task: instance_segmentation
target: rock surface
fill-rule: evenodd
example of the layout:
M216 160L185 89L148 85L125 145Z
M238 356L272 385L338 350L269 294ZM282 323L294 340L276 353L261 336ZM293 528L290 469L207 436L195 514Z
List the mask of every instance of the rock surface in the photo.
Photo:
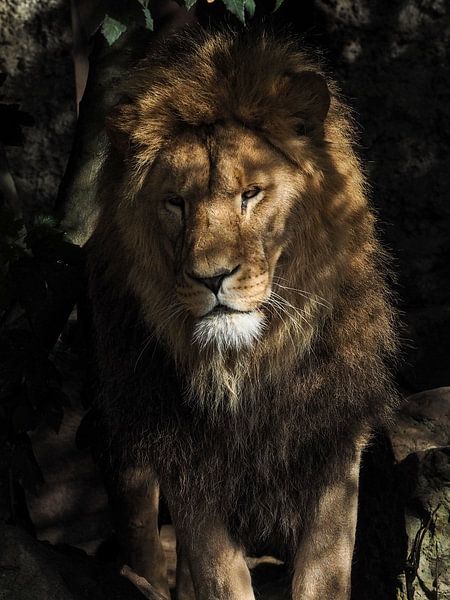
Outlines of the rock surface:
M38 539L47 541L53 544L67 544L78 547L90 554L94 554L102 541L111 534L111 529L107 498L100 474L93 462L89 450L80 450L76 445L76 434L83 414L81 408L66 407L62 424L57 434L50 426L41 427L31 434L35 454L43 474L44 482L37 496L27 493L27 502L31 518L34 524Z
M410 454L399 466L400 480L404 482L405 502L405 528L408 542L405 575L405 585L399 597L408 600L428 600L432 598L443 600L450 600L450 446Z
M395 425L392 429L391 439L396 460L401 461L412 453L418 453L435 448L450 446L450 387L444 387L423 392L409 397L398 418Z
M396 468L399 497L404 507L404 516L406 540L405 559L405 566L398 598L402 600L428 600L432 598L443 600L450 600L450 387L428 391L412 396L405 406L391 435L394 452L399 463Z
M75 85L71 52L71 30L70 3L62 0L1 0L0 5L0 72L7 73L7 78L0 91L2 103L17 104L34 119L34 125L24 128L24 147L7 147L7 154L10 170L18 190L20 199L24 202L28 212L35 209L52 210L70 151L76 118Z
M142 600L141 594L124 578L119 576L112 567L103 564L88 557L81 552L68 548L59 551L49 544L38 542L21 529L10 526L0 526L0 533L0 600Z

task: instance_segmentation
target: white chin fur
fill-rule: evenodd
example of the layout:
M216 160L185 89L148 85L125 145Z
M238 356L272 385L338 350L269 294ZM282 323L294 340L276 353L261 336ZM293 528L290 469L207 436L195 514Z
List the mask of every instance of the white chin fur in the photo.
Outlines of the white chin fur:
M247 313L236 313L211 315L202 318L196 323L193 334L193 340L203 348L210 346L214 346L220 351L228 349L238 349L251 346L260 336L264 327L264 318L261 313L255 311Z

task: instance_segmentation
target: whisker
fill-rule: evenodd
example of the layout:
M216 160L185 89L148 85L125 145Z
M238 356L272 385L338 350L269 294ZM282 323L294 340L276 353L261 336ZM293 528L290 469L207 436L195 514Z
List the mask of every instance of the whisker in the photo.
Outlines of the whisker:
M304 321L306 322L308 326L312 328L312 327L304 316L294 307L290 307L288 303L281 297L281 301L275 297L271 295L270 301L274 307L278 307L286 317L291 321L291 325L292 325L298 334L303 332L301 325L287 309L290 308Z
M274 276L273 279L275 284L282 289L288 290L298 294L326 308L331 309L332 307L331 303L324 298L314 293L303 290L279 283L277 279L281 281L290 282L286 279L278 276Z
M283 305L293 310L303 321L307 323L307 325L313 329L312 325L311 324L304 315L305 315L305 311L293 305L282 296L273 291L272 290L272 294L275 299Z
M295 352L297 348L296 348L294 340L292 336L290 328L283 317L284 311L281 306L279 311L275 304L275 303L269 299L267 302L267 307L273 309L278 317L281 321L286 329L290 340L292 344L294 351Z
M297 333L301 334L303 331L300 325L286 309L283 305L289 306L289 303L282 297L280 297L282 302L276 299L271 297L271 303L278 303L280 308L287 317L289 317ZM295 307L291 306L291 307L306 324L310 327L313 333L314 329L310 323L307 320ZM313 347L309 347L309 352L310 350L315 357L315 353ZM288 329L288 334L292 337L289 330ZM275 293L276 297L278 295Z

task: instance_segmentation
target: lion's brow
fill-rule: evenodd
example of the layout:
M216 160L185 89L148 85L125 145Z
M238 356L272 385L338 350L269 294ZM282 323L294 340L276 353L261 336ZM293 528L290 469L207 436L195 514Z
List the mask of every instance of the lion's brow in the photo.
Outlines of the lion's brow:
M217 172L218 152L217 142L214 135L214 130L208 130L205 134L204 138L204 142L207 153L209 165L208 190L210 195L213 191Z

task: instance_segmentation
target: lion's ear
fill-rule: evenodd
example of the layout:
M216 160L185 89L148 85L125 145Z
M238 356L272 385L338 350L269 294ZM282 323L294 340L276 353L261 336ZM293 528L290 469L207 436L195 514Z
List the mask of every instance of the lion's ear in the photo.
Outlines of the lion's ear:
M331 98L325 78L321 74L311 71L306 71L289 75L289 85L287 93L294 116L299 118L299 124L297 132L301 135L307 133L309 129L322 125L327 115L330 105Z
M130 146L131 138L131 134L137 123L137 113L136 108L130 99L122 101L111 110L105 120L106 131L113 146L122 154L126 154Z

